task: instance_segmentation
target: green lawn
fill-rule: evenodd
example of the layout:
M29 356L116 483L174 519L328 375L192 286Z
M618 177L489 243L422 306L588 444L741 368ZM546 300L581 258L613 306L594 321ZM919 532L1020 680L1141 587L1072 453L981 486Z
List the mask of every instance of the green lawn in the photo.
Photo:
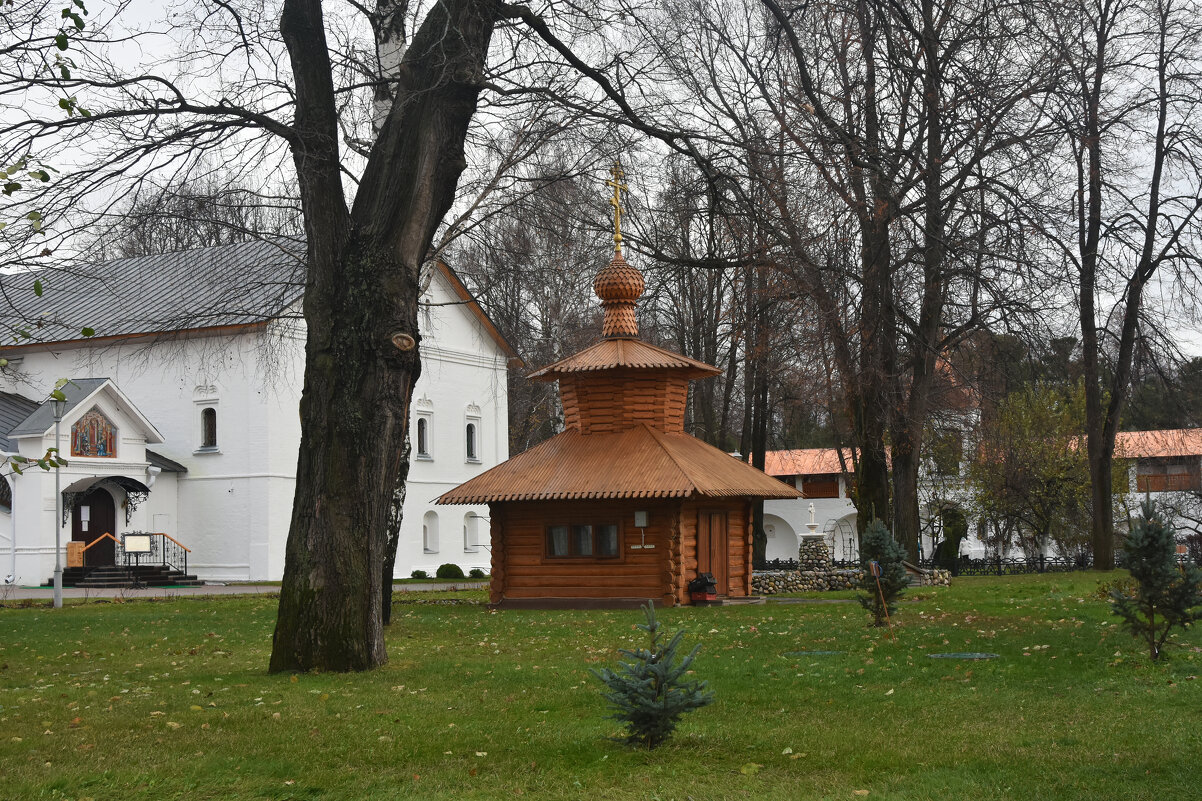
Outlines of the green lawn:
M79 603L63 609L0 607L0 797L16 799L437 799L557 798L570 799L857 799L967 799L1179 799L1199 797L1202 725L1202 636L1190 631L1166 664L1151 664L1096 597L1096 574L1064 576L959 579L952 588L913 590L896 621L896 644L854 604L779 604L662 611L661 619L704 644L696 668L717 693L717 702L687 718L671 743L654 752L631 750L605 738L615 733L588 668L615 662L615 647L639 643L638 611L488 612L483 592L399 593L389 640L390 664L368 675L266 675L274 597L185 598L124 603ZM931 652L986 651L1001 655L988 663L928 659ZM802 650L844 651L830 656L785 655Z

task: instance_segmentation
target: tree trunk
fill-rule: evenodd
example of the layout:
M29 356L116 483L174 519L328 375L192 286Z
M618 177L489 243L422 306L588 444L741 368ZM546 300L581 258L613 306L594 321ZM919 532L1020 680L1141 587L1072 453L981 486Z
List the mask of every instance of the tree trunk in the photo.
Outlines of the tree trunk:
M387 537L385 546L384 565L382 573L382 610L383 624L387 627L391 622L393 580L401 527L403 520L403 507L407 494L407 479L411 462L411 441L406 437L402 454L402 462L397 487L390 504Z
M929 414L930 398L934 378L940 326L944 310L945 280L944 272L946 228L943 195L942 78L940 42L937 31L935 2L923 0L921 7L924 75L923 115L926 125L926 138L923 144L923 287L917 330L913 332L910 345L908 398L902 390L894 407L897 415L892 427L893 513L893 532L912 562L917 563L919 554L920 516L918 487L924 427Z
M768 401L768 371L766 365L760 364L757 370L755 401L755 413L753 419L751 446L752 465L763 472L766 465L767 421L769 416ZM764 502L762 498L752 502L753 542L753 566L763 566L766 562L766 544L767 537L764 525Z
M363 670L386 662L383 637L382 584L390 508L400 475L411 391L420 369L417 348L402 351L391 344L390 336L400 329L417 340L417 282L403 283L408 272L378 248L351 247L340 265L343 291L324 299L325 314L310 313L310 298L306 297L306 317L309 330L304 390L301 402L302 434L292 521L286 552L285 570L270 668L272 672L291 670ZM395 296L379 291L382 270L394 274ZM322 326L323 317L337 323Z
M305 217L309 267L303 304L307 330L305 383L301 401L301 438L296 487L270 671L365 670L386 662L383 632L382 584L391 505L400 482L412 389L419 373L417 306L420 268L428 253L435 229L451 205L464 162L463 145L482 84L483 63L500 6L493 0L441 0L426 16L397 71L397 93L364 170L353 209L348 212L342 191L337 116L320 0L285 0L281 28L295 74L297 107L293 150Z
M918 490L920 459L917 444L908 436L899 438L895 436L892 443L893 519L893 535L906 551L907 559L914 563L918 562L918 543L920 527L920 512L918 498Z

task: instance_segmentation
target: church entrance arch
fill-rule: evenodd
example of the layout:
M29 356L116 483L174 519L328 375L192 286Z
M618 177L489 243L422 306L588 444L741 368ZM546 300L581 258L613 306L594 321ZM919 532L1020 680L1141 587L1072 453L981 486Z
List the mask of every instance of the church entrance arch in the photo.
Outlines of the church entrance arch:
M799 542L798 537L793 527L782 517L772 514L765 514L763 519L766 538L765 559L770 562L774 560L797 560L798 556Z
M89 543L106 533L114 534L116 523L116 506L112 495L105 487L95 486L80 497L72 511L72 540ZM106 538L85 552L85 566L113 565L115 561L115 544L113 540Z

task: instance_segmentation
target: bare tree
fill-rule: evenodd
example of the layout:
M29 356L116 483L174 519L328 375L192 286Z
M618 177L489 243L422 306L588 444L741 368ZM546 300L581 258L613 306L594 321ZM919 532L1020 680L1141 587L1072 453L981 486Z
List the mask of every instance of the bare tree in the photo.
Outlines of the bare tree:
M1061 150L1071 192L1063 193L1059 216L1046 223L1046 231L1075 276L1086 396L1086 429L1092 489L1094 566L1101 571L1114 568L1114 521L1110 503L1115 441L1129 389L1134 352L1158 324L1146 304L1150 286L1170 296L1196 287L1198 226L1202 205L1202 86L1197 69L1202 28L1199 5L1191 0L1157 0L1147 3L1118 0L1069 0L1052 3L1047 33L1067 71L1055 116L1063 135Z

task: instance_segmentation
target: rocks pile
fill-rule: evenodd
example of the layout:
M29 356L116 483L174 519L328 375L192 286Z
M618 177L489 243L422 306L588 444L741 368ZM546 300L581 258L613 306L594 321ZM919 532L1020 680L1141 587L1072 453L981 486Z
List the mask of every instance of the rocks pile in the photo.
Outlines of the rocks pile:
M913 575L911 586L951 586L951 574L949 570L936 568L933 569L924 571L919 579L915 581Z
M802 574L797 571L758 571L753 574L752 585L752 594L763 595L808 591L810 588L804 585Z
M817 572L822 573L829 572L832 568L830 552L826 544L822 538L803 538L798 555L800 572Z
M774 571L758 571L753 574L752 589L754 594L763 595L782 593L823 591L856 589L862 572L858 570L837 570L829 568L822 570Z
M833 569L828 546L820 539L803 539L799 552L799 569L795 571L758 571L753 574L752 591L759 596L783 593L857 589L863 572L857 569ZM950 586L951 581L950 572L943 569L910 570L911 586Z

